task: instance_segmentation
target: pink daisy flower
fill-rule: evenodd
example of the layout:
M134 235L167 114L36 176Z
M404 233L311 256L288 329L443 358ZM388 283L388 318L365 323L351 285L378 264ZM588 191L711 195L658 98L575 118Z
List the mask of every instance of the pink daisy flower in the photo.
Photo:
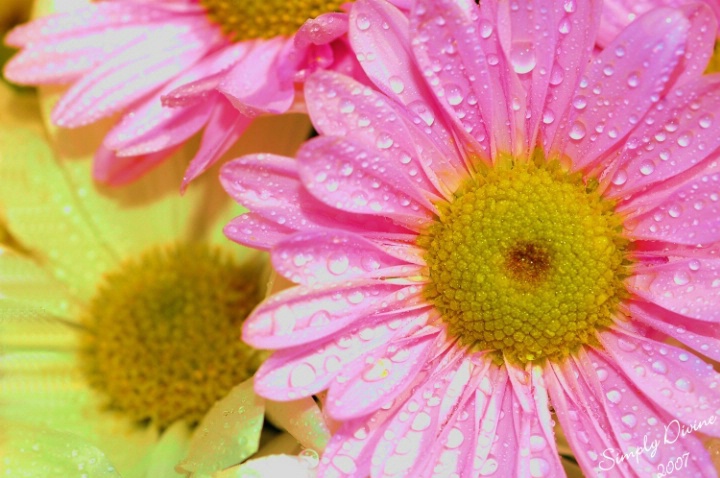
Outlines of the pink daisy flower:
M52 15L15 28L5 39L8 44L23 50L6 65L5 74L11 81L29 85L70 84L69 88L54 108L51 120L61 127L76 128L122 111L120 122L109 132L95 158L94 176L99 180L111 184L121 184L134 180L166 158L198 131L204 130L199 148L185 174L183 187L213 164L241 135L258 114L288 112L296 100L295 83L316 68L334 67L352 75L346 42L342 38L347 28L347 14L340 12L341 0L294 2L232 2L221 0L104 0L69 12Z
M720 190L720 118L720 77L701 75L712 52L717 21L705 5L655 9L634 22L591 60L602 5L587 0L508 2L457 0L419 0L408 18L384 0L359 0L351 10L349 36L354 51L377 90L335 72L317 72L305 83L305 99L319 136L302 146L296 160L267 154L247 156L225 165L220 176L227 191L250 210L226 226L226 235L240 243L270 250L275 270L298 285L265 300L244 324L243 338L254 347L277 350L256 374L255 391L274 400L292 400L326 391L325 412L342 423L324 452L318 476L564 477L554 437L554 420L560 423L583 471L589 476L644 477L677 469L680 476L717 476L701 438L720 435L720 377L705 360L720 360Z

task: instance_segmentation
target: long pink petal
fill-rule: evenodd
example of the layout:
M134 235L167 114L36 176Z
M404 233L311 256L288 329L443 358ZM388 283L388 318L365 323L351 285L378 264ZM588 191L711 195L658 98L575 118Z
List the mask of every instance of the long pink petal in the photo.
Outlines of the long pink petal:
M567 125L561 133L560 140L566 140L565 154L572 159L574 169L581 170L590 166L621 142L643 117L663 91L680 60L678 52L685 48L690 23L679 10L659 8L645 15L626 29L592 61L572 102L575 107L571 110L574 114L568 117Z
M500 49L496 31L492 27L496 18L484 18L492 13L482 10L473 2L468 0L448 1L417 1L411 15L411 29L414 33L413 51L423 75L445 110L457 123L459 131L468 135L468 142L473 143L472 149L486 157L497 151L512 153L512 135L516 132L506 124L514 124L506 94L508 65ZM493 4L480 8L493 9L497 5ZM494 65L491 70L488 61ZM482 2L483 7L490 2ZM434 65L443 65L439 69Z
M675 339L711 359L720 361L720 325L710 325L705 322L699 321L677 314L668 311L652 304L637 301L633 301L628 305L628 309L633 319L643 323Z
M296 347L279 351L266 360L255 375L255 387L257 392L263 396L276 400L285 401L315 394L329 386L331 380L340 373L345 365L362 356L373 353L373 350L384 345L395 337L406 337L423 328L424 316L408 314L402 320L388 321L386 317L375 316L369 320L361 320L349 328L315 342L312 347Z
M417 140L430 143L427 146L421 143L417 149L420 160L426 167L426 173L433 179L432 174L441 171L451 172L447 176L441 175L441 180L449 191L456 191L456 178L464 176L465 165L454 145L453 135L446 126L441 107L437 102L415 65L409 37L409 22L406 15L387 3L374 0L356 2L351 12L351 25L349 37L360 63L369 77L384 94L406 108L413 123L424 132ZM365 28L365 25L382 25L382 28ZM435 184L442 192L442 186Z
M185 189L189 183L215 164L225 152L229 150L252 122L252 118L246 116L234 108L223 98L217 102L213 111L209 118L202 137L200 146L185 172L181 186L181 190Z
M284 113L289 109L293 101L295 91L292 79L284 78L278 74L280 55L287 40L279 38L270 40L256 42L252 50L228 72L223 80L219 84L218 88L238 110L249 116L254 116L261 113Z
M272 257L273 266L276 271L295 283L310 285L335 280L345 280L357 277L373 277L386 268L408 264L404 261L392 256L361 236L351 233L337 230L335 231L317 231L297 234L275 246Z
M163 108L158 99L157 95L152 95L136 109L132 109L125 114L120 123L113 128L104 139L104 146L115 151L120 156L134 156L159 152L184 142L203 127L206 123L216 102L208 102L184 109Z
M298 153L299 172L305 186L314 196L326 204L344 211L372 216L386 216L408 228L417 229L428 222L434 213L435 208L412 183L405 173L397 170L389 162L384 154L361 143L335 137L321 136L304 144Z
M439 444L435 441L443 423L441 419L441 406L444 396L444 392L463 363L463 354L451 349L444 357L440 363L432 365L427 381L413 390L413 395L398 406L395 415L388 425L373 454L371 469L371 477L419 476L428 456Z
M218 31L209 28L205 20L201 18L202 22L181 21L169 22L152 30L152 49L147 49L139 45L124 52L98 67L78 81L65 93L53 110L52 119L56 124L66 127L78 127L95 121L122 109L143 96L161 86L197 61L220 39Z
M664 264L636 269L636 276L628 281L628 289L648 301L678 314L702 321L720 323L720 309L716 305L720 296L720 259L696 258L684 258Z
M155 153L144 155L128 157L121 157L112 151L102 146L96 152L93 163L93 176L97 181L114 186L120 186L133 181L140 177L174 153L176 149L165 150Z
M654 389L640 390L634 385L628 376L617 368L619 364L604 354L591 349L587 353L588 359L578 363L578 372L587 381L601 384L601 395L594 397L603 404L604 412L591 418L598 421L597 432L603 434L612 433L617 439L619 447L593 450L598 456L596 471L611 473L622 467L618 462L630 465L634 472L633 476L651 476L657 473L659 463L667 464L686 453L688 454L687 467L683 464L683 470L688 476L717 477L713 466L699 439L691 434L676 438L674 434L676 421L673 417L674 413L668 414L657 408L648 395ZM638 371L632 370L633 378Z
M559 35L554 63L549 73L549 85L545 108L542 114L542 120L540 140L547 157L555 157L565 142L555 138L557 130L565 123L561 120L567 117L572 97L575 93L594 47L594 42L603 3L595 0L581 2L563 3L563 9L568 9L558 25Z
M268 250L285 238L295 232L294 230L267 219L263 216L259 214L250 212L242 215L235 218L224 227L223 231L226 236L233 241L247 246L263 250Z
M415 371L425 365L437 333L404 340L394 341L376 349L372 354L365 355L346 365L340 373L330 385L326 404L328 413L335 419L346 420L369 414L397 397L413 379Z
M603 471L599 464L601 460L607 460L602 454L607 450L620 450L621 446L605 414L602 403L597 397L602 397L602 390L596 374L586 374L575 364L575 360L587 362L587 357L583 355L573 360L568 360L560 364L553 364L546 370L545 377L553 407L567 439L581 468L589 476ZM625 461L611 467L618 478L635 478L632 468Z
M638 128L631 134L617 162L617 171L603 179L603 184L608 187L607 196L614 198L624 198L645 187L667 180L687 171L699 164L720 145L720 120L716 119L713 112L720 108L720 78L708 75L695 82L678 87L658 102Z
M682 423L691 426L701 423L702 433L714 436L720 436L720 398L716 387L720 384L720 374L714 371L712 365L685 350L666 344L656 342L634 334L629 335L617 328L598 335L608 357L612 358L627 377L638 389L646 391L648 398Z
M710 244L720 240L720 161L712 161L698 174L680 186L670 189L670 192L660 191L653 195L645 194L627 205L619 206L618 211L626 211L632 215L635 211L653 205L654 207L638 217L626 219L625 226L628 233L633 238L652 241L663 241L687 245Z
M46 40L28 44L5 65L4 75L13 82L27 84L52 84L65 83L75 80L99 64L125 50L134 47L145 40L149 27L132 25L108 31L90 32L80 36L74 36L50 41Z
M220 83L229 69L240 61L245 56L252 46L252 42L241 42L227 45L202 59L171 83L161 96L163 106L187 106L204 100L215 93L215 89Z
M243 324L243 339L256 348L271 349L291 347L314 341L338 331L362 317L371 314L384 303L392 302L392 294L399 293L403 286L382 281L358 279L354 281L325 284L318 286L298 286L273 295L256 308Z
M682 62L680 73L674 81L678 84L693 81L704 74L710 60L714 54L714 48L718 33L718 20L720 13L720 3L715 0L710 0L706 2L678 2L677 8L681 9L691 23L687 45Z
M308 231L320 228L341 229L359 234L367 238L394 239L405 241L412 241L414 236L408 235L407 231L392 224L386 219L352 214L328 206L311 195L303 186L298 175L298 162L292 159L270 154L258 154L245 156L224 165L221 171L220 178L224 188L234 199L265 219L295 231Z
M443 167L449 167L442 159L441 153L428 144L429 148L417 148L416 144L424 135L403 120L403 114L388 102L387 98L354 80L336 73L323 71L311 76L305 85L305 95L309 113L318 132L325 135L348 137L375 147L380 147L388 158L388 162L398 169L403 170L410 179L431 198L436 198L438 188L437 175L455 177L459 177L457 170L451 168L443 173ZM432 160L437 157L437 164L432 165L434 169L426 169L421 165Z
M20 25L9 32L4 41L9 45L20 48L37 42L41 40L50 42L71 37L78 37L97 32L101 30L106 31L125 26L145 25L173 18L176 14L156 5L139 5L126 2L122 3L101 2L92 4L66 13L47 16L26 24Z

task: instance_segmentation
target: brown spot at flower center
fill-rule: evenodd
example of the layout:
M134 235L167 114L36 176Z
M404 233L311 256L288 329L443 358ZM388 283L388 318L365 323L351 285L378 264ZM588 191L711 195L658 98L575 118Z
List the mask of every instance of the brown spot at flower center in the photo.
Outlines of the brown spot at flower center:
M534 243L523 241L512 247L507 255L505 263L508 273L512 278L520 282L527 283L536 283L542 281L546 276L551 267L551 257L549 251L544 247Z

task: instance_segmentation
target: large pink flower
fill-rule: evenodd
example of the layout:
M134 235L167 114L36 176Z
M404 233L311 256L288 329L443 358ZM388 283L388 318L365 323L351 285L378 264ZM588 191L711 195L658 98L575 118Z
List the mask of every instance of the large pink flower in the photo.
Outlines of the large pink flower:
M5 74L12 81L25 84L72 84L53 110L52 121L63 127L79 127L118 112L124 113L118 125L110 131L96 157L94 175L102 181L117 185L133 180L166 158L193 135L204 128L201 144L185 175L184 186L214 163L239 137L258 114L287 112L295 101L295 82L316 68L334 67L352 74L346 43L342 38L347 29L347 14L333 12L344 2L337 0L306 2L297 5L255 1L229 3L216 0L105 0L65 13L49 16L16 28L5 38L8 44L23 50L6 65ZM303 21L319 13L323 14L303 26Z
M377 90L335 72L317 72L305 84L305 99L319 136L303 145L296 160L272 155L251 155L225 165L221 174L226 190L251 211L226 226L226 234L236 242L270 250L276 271L299 285L265 300L245 323L243 338L255 347L278 350L256 374L256 392L276 400L290 400L326 391L326 413L343 423L324 452L320 476L447 476L563 477L552 422L558 420L587 476L644 477L677 468L678 476L716 477L701 437L720 436L720 376L697 354L720 360L720 166L716 151L720 144L720 77L701 75L712 52L717 22L704 4L656 9L637 20L591 61L601 4L586 0L506 2L459 0L419 0L408 18L383 0L359 0L351 11L349 36L353 49Z

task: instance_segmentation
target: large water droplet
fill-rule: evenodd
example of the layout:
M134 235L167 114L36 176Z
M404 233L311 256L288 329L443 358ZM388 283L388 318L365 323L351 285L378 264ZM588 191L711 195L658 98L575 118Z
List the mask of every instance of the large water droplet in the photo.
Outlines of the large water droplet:
M620 402L622 397L620 392L619 391L615 389L611 389L606 393L606 397L607 397L609 401L616 404Z
M681 286L684 285L688 284L690 282L690 278L689 274L685 271L678 271L673 275L673 280L676 284Z
M684 392L691 392L693 389L692 383L687 379L683 378L679 378L681 379L676 380L675 384L674 384L677 389Z
M482 20L480 24L480 34L481 38L485 39L489 38L493 31L493 27L491 23L486 20Z
M290 374L289 381L289 385L292 387L304 387L312 383L316 378L316 371L310 364L306 363L302 363L295 367Z
M628 178L628 175L625 169L619 169L615 174L612 180L612 183L617 186L620 186L626 183Z
M392 76L388 79L390 87L394 93L399 94L403 92L405 88L405 87L404 83L402 79L396 76Z
M640 164L640 170L641 174L646 175L646 176L651 174L654 172L655 166L653 162L649 160L647 160Z
M462 91L459 86L455 85L448 85L445 92L447 99L448 103L453 106L459 105L464 99Z
M713 115L711 114L707 114L700 117L698 123L701 128L705 129L709 128L712 124L713 120Z
M315 450L311 449L306 449L301 451L298 455L299 458L307 464L310 469L313 469L317 467L319 463L319 455Z
M531 71L535 68L537 61L534 48L532 42L523 41L519 41L511 44L510 55L510 61L515 72L521 74L529 73Z
M585 137L586 133L586 128L583 123L579 121L575 121L572 126L569 133L570 138L574 140L580 140Z
M421 431L426 429L430 426L431 422L431 416L424 412L421 412L416 416L411 425L411 428L416 431Z
M356 24L358 28L362 31L365 31L369 29L371 25L369 18L365 15L361 14L357 16L356 20Z

